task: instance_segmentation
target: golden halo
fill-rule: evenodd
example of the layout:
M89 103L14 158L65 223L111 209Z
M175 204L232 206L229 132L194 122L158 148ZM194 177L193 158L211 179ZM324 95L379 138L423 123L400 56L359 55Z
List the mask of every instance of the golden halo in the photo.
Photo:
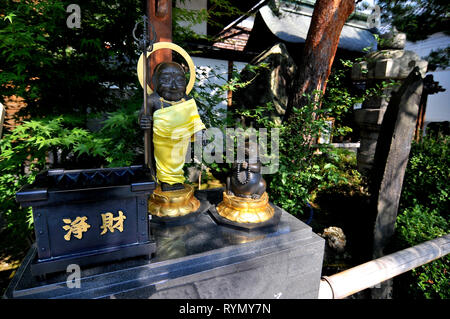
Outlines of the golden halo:
M179 46L173 43L169 42L158 42L153 45L153 50L147 53L147 57L154 52L161 49L170 49L180 54L184 58L188 65L190 74L189 81L186 87L186 94L189 94L192 89L194 85L195 79L195 66L193 60L185 50ZM143 55L142 53L138 61L137 68L137 72L139 81L141 86L143 87ZM153 93L153 91L147 83L147 94Z

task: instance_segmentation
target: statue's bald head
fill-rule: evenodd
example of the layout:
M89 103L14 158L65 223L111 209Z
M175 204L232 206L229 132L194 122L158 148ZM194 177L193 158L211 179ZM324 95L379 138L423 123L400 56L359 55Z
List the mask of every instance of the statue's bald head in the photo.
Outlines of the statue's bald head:
M184 97L186 90L186 83L185 72L183 68L180 64L173 62L162 62L156 66L154 71L153 82L156 92L162 97L167 100L171 101L175 101L179 100Z
M159 72L168 68L174 68L180 70L178 71L184 74L185 72L183 68L179 63L173 62L161 62L155 67L154 72L155 75Z

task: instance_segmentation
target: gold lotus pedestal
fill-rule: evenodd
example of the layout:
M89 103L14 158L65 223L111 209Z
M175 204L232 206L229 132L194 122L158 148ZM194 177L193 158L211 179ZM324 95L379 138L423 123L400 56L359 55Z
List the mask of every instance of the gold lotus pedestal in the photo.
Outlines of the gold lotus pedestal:
M265 191L260 198L256 199L235 196L223 191L223 201L216 206L218 207L211 207L210 212L215 220L220 224L243 230L251 230L272 227L278 224L281 213L276 207L270 204L269 201L268 195Z
M223 200L217 207L217 211L219 215L231 221L239 223L256 223L265 222L274 216L274 208L270 206L267 193L266 192L258 199L253 199L228 195L225 191L223 195Z
M182 220L187 220L188 218L197 216L202 211L201 207L201 203L194 195L194 188L190 185L184 183L184 189L171 191L162 191L159 185L157 187L150 197L148 204L148 211L152 216L152 221L167 223L168 222L174 222Z

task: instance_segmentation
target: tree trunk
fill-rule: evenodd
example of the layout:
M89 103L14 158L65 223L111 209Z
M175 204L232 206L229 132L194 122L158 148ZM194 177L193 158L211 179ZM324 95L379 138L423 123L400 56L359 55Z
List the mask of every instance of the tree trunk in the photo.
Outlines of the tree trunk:
M310 101L304 94L310 95L312 98L314 92L317 91L324 93L326 88L326 83L331 71L331 67L333 63L342 29L350 14L354 11L355 5L355 0L317 0L314 9L303 53L302 63L299 67L299 73L295 80L284 119L289 119L292 114L292 108L305 105ZM314 99L319 97L315 94Z

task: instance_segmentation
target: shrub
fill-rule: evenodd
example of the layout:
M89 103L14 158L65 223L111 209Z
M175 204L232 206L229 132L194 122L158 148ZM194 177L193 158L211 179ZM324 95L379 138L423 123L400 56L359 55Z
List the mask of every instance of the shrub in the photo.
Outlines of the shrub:
M23 98L29 107L21 109L22 115L45 116L52 114L85 114L87 110L103 111L116 109L116 105L110 87L115 86L122 92L131 85L137 85L135 73L137 59L136 44L132 36L133 26L142 14L143 8L142 2L137 0L85 1L81 4L81 28L67 28L66 21L69 15L66 11L67 6L73 2L64 0L28 1L5 0L0 2L0 12L8 18L0 18L0 63L2 71L0 75L0 98L16 95Z
M450 136L439 135L435 138L425 136L420 144L413 142L411 149L411 153L404 179L402 195L400 202L400 207L405 208L414 206L415 204L419 204L441 212L450 212L448 179L450 178Z
M349 89L350 84L349 77L353 62L340 60L341 65L333 71L329 79L325 95L315 91L312 96L319 96L316 100L309 98L311 102L306 105L293 108L293 114L289 121L278 125L273 122L268 115L273 107L271 103L249 110L236 110L238 117L247 119L258 127L276 127L280 129L280 150L279 169L277 173L265 176L268 186L269 195L273 202L292 214L301 217L307 209L308 204L314 201L317 194L334 189L352 192L359 192L364 183L356 169L356 159L344 151L336 150L329 145L321 144L314 144L322 132L328 129L326 120L331 117L335 119L333 131L333 137L348 136L353 130L346 125L352 123L347 118L352 118L351 113L352 108L355 103L362 102L368 97L381 94L385 88L393 84L383 83L376 87L358 91Z
M449 233L449 219L450 205L448 181L450 177L450 166L449 147L450 137L441 135L436 138L426 137L419 143L413 142L410 157L405 176L400 203L399 213L396 224L396 232L397 244L399 249L407 248ZM450 257L446 256L429 264L417 268L399 278L399 284L408 285L410 289L408 295L415 298L450 298Z
M45 119L26 121L21 125L17 126L12 132L6 133L0 141L0 211L7 224L7 229L12 230L12 235L21 238L29 234L32 222L31 209L21 209L15 200L15 193L23 186L32 182L39 171L49 167L49 159L48 154L62 154L62 158L78 157L85 153L94 152L102 156L103 149L98 147L95 139L87 130L77 127L69 129L67 120L63 117L54 117ZM93 147L97 147L95 151L91 151Z
M290 213L302 218L305 210L317 192L332 185L349 183L348 177L358 173L347 164L351 159L345 151L337 150L326 144L316 144L312 143L319 137L320 132L327 128L326 119L330 110L326 108L318 108L314 102L299 108L294 108L292 117L290 121L277 124L270 119L269 115L272 107L270 103L264 107L257 107L251 110L237 111L239 116L251 119L258 127L273 128L279 128L279 170L273 174L265 175L268 194L272 201Z
M122 108L115 112L108 113L107 119L103 121L103 126L98 132L91 132L85 126L83 121L68 115L25 121L10 132L6 132L0 141L0 212L6 223L6 228L12 236L16 236L19 240L31 235L32 225L31 208L22 209L15 200L15 193L23 186L33 182L36 175L43 170L58 167L66 169L99 167L106 166L114 167L127 166L137 162L139 154L137 150L141 144L142 133L138 128L137 113L140 106L134 97Z
M417 203L415 206L406 209L398 216L397 223L397 235L399 239L399 245L404 248L413 246L421 243L444 235L448 233L449 225L448 221L441 214L437 209L432 210ZM408 294L413 297L418 298L439 298L446 299L450 298L450 282L449 278L450 266L450 256L446 256L442 258L420 267L413 269L408 276L402 278L410 287Z

